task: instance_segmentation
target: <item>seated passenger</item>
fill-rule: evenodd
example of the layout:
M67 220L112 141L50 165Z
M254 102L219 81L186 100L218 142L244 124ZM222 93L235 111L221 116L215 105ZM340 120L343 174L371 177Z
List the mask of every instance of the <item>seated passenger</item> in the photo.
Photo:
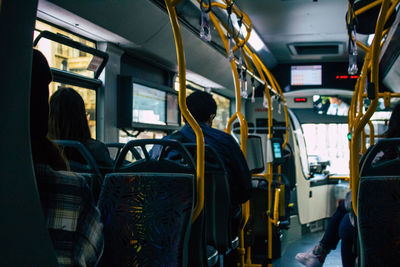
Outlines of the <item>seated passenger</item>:
M49 126L49 137L54 140L74 140L82 143L92 155L96 162L101 167L106 167L111 168L113 163L108 150L102 142L92 139L90 133L83 99L76 91L70 88L60 88L51 96L50 101ZM73 150L64 149L65 156L70 160L81 163L86 163L82 157L77 151Z
M45 57L38 51L34 49L32 72L30 122L32 153L36 180L46 224L55 250L59 266L95 266L103 251L103 237L100 213L95 204L90 190L84 178L71 172L67 172L68 165L58 149L47 137L48 127L49 97L48 86L52 79L51 73Z
M352 207L351 198L351 192L347 192L345 201L339 205L336 211L330 219L328 226L321 241L315 246L313 250L303 253L298 253L296 256L296 260L308 267L317 267L322 266L328 253L335 249L340 239L342 240L341 249L342 263L344 267L354 266L355 262L355 256L353 252L353 248L355 239L354 224L355 220ZM391 138L400 137L400 102L393 109L389 122L388 129L385 134L385 138ZM399 157L395 149L389 149L377 155L373 161L373 164L381 161L393 159Z
M211 146L217 151L224 163L227 170L230 183L231 199L233 210L234 223L232 227L235 237L238 233L241 216L241 208L240 204L242 204L249 200L251 196L251 176L245 159L239 146L232 136L220 130L212 128L212 122L216 115L217 109L216 103L211 94L205 92L197 91L187 97L187 107L202 129L204 136L205 143ZM177 139L183 143L196 143L196 135L187 122L184 127L178 132L164 138L167 139ZM152 152L152 156L159 155L160 151L155 147Z

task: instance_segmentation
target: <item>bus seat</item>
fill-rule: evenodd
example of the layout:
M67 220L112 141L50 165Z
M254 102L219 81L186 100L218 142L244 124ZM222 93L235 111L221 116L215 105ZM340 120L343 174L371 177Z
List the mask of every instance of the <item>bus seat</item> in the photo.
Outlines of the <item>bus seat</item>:
M125 146L125 143L105 143L106 146L109 151L110 155L113 160L116 160L123 147ZM134 148L132 147L130 152L131 152L133 157L136 159L140 159L141 157L140 153Z
M96 202L97 202L101 190L101 186L103 182L103 177L104 177L92 155L90 153L82 143L78 141L68 140L53 140L57 145L63 149L68 148L75 150L76 152L80 154L86 163L86 164L78 162L71 160L68 161L71 171L76 172L82 175L86 180L89 186L92 190L93 195Z
M102 192L100 196L99 207L101 211L104 228L105 247L99 266L181 266L187 266L188 243L191 227L192 212L194 199L193 186L194 176L190 174L176 173L149 173L114 173L106 175Z
M384 151L397 150L397 155L399 155L400 138L382 140L376 144L366 156L360 171L361 175L358 197L358 214L357 221L359 230L360 258L361 266L400 266L400 171L399 167L400 163L398 158L390 158L374 163L374 160L380 151Z
M232 211L230 207L231 205L229 180L227 171L223 162L216 150L209 145L205 145L205 226L205 232L207 245L210 245L217 249L220 258L230 252L235 244L233 242L232 231L232 227L231 223L232 219ZM196 144L183 144L194 157L196 154Z
M117 257L124 258L126 264L132 263L132 256L128 253L134 253L136 262L140 261L140 264L132 266L160 266L172 263L174 258L179 260L176 266L197 266L191 262L199 263L200 267L205 259L205 249L200 251L200 246L189 247L188 243L193 234L200 244L204 240L197 235L198 230L204 227L202 214L193 225L190 217L187 221L187 213L192 211L195 184L194 179L195 169L193 161L187 151L179 142L171 140L143 139L128 142L118 154L114 167L114 173L107 175L99 203L103 215L104 203L117 194L121 200L128 198L136 197L137 201L143 201L142 212L156 223L139 224L143 222L134 218L127 220L116 217L115 223L124 224L129 231L122 233L124 240L130 239L130 243L139 241L131 239L131 234L141 237L145 232L147 236L141 241L152 240L156 241L153 245L145 243L140 243L142 251L129 250L131 247L113 237L117 231L118 226L115 227L108 222L108 217L103 217L105 226L105 251L100 266L121 265L115 264L114 255L119 246L123 246L123 251ZM180 153L183 159L181 162L175 162L166 158L167 152L172 149ZM141 156L128 164L125 163L126 154L133 150L141 151ZM116 179L121 180L118 186L112 188L112 192L106 198L107 184ZM185 225L168 228L174 220L167 216L174 216L185 221ZM161 154L156 158L151 156L150 145L160 147ZM152 257L161 253L155 249L161 248L165 257L170 257L170 259L165 258L163 263L159 257ZM174 238L182 243L174 245L165 243ZM189 196L188 188L190 188L190 201L181 199L185 195ZM144 184L151 183L139 189L138 183L143 180ZM166 230L159 241L156 237L164 229ZM114 207L124 207L124 214L127 203ZM156 216L152 215L155 208L158 212ZM144 177L135 182L136 176ZM175 206L183 212L179 213L175 210ZM186 182L190 176L190 187ZM179 205L186 205L185 211ZM133 213L127 213L127 217ZM158 202L154 200L159 197ZM157 186L152 184L157 182ZM115 176L120 178L111 178Z
M72 140L53 140L62 150L67 149L65 148L71 149L77 152L87 164L69 160L71 170L73 171L80 172L85 172L96 173L100 175L101 177L101 173L100 170L93 157L83 144L81 142Z

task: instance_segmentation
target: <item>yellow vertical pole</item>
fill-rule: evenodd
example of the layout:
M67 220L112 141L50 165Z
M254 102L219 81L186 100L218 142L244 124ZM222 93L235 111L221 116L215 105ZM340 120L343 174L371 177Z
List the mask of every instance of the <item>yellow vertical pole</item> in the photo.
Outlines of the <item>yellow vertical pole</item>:
M364 154L366 151L366 135L365 128L364 128L361 133L361 139L360 154Z
M379 82L379 55L381 47L382 34L383 30L385 17L389 8L390 0L383 0L377 22L375 31L375 35L371 50L372 54L371 61L371 81L375 87L375 93L376 97L372 100L370 105L364 116L361 117L360 120L355 122L354 127L354 135L352 136L350 153L351 159L351 164L350 168L351 172L352 206L354 211L356 215L358 214L357 207L357 202L359 179L359 144L361 132L365 126L376 109L378 104ZM367 62L364 62L365 65Z
M273 167L271 163L268 163L267 173L266 178L268 182L268 195L267 193L268 201L267 219L268 235L268 253L267 266L270 267L272 266L272 224L271 215L273 215L271 211L272 210L271 191L272 187L271 187L273 179ZM263 64L262 63L255 54L250 51L246 46L247 52L252 56L254 64L262 80L265 81L265 92L268 103L268 108L267 112L268 116L268 138L272 138L272 103L270 93L270 87L264 75L265 70L262 68Z
M235 115L238 119L240 124L241 142L241 150L246 157L246 145L247 141L248 129L247 123L241 111L241 103L240 86L238 74L235 62L232 60L230 63L234 80L236 100L236 111ZM250 210L249 201L248 201L242 205L242 223L240 232L239 236L240 242L238 252L240 259L240 265L241 267L245 266L245 255L244 232L244 228L249 218L250 214ZM220 37L224 44L226 50L227 56L229 53L229 46L228 41L223 32L221 27L218 22L214 14L210 12L210 20L212 21L218 32ZM231 125L234 121L233 116L229 121L227 128L228 134L231 129Z
M204 204L204 137L200 127L189 111L186 104L186 71L185 58L182 38L177 16L174 6L181 1L173 1L165 0L175 40L176 49L179 74L179 106L183 116L195 132L196 136L197 149L196 188L197 191L196 196L196 203L193 212L192 223L196 220L202 211Z
M375 131L373 123L370 121L368 121L369 129L370 130L369 133L369 146L373 146L375 143Z

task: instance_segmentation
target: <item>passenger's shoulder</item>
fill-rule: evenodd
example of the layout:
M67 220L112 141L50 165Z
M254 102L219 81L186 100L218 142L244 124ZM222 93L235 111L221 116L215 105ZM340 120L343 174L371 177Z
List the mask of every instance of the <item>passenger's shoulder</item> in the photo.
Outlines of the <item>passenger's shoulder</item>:
M228 142L234 142L236 143L235 139L229 134L224 131L218 130L220 129L211 128L214 135L219 136L222 140L226 140Z

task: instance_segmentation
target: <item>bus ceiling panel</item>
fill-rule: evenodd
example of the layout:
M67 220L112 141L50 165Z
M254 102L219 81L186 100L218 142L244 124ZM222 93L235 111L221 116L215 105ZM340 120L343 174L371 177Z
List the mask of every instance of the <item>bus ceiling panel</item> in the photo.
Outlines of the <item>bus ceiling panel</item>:
M288 47L289 43L330 42L342 43L347 44L348 38L346 29L345 16L347 9L347 0L326 0L322 1L300 0L254 0L250 1L242 0L237 0L236 3L242 10L248 14L259 34L278 61L280 63L291 63L301 61L315 60L324 61L336 61L345 59L346 48L341 55L327 55L317 58L313 55L294 56L290 51Z
M118 2L118 5L108 2L86 1L80 2L73 0L68 1L58 0L51 0L52 3L65 10L69 13L73 13L78 16L89 22L112 32L135 44L131 46L122 45L128 49L143 52L151 56L157 60L159 59L173 71L177 71L176 54L174 40L170 26L168 14L157 6L152 2L147 0L133 1L123 0ZM194 73L196 73L220 85L225 88L229 88L232 92L223 94L232 98L234 88L232 76L228 61L224 55L211 46L205 43L187 27L181 27L183 37L187 63L187 68Z
M132 47L140 46L158 32L164 29L165 25L169 25L169 20L168 15L148 0L139 0L101 1L58 0L49 0L50 2L63 9L68 13L72 13L82 18L92 24L94 24L127 40L132 42ZM102 36L108 41L108 36ZM70 23L74 23L73 18Z
M105 42L106 41L122 45L131 46L135 46L132 42L92 22L69 11L53 3L46 0L39 0L37 12L37 16L38 18L63 28L69 31L86 37L92 40L101 41Z
M206 43L202 41L191 33L190 31L183 27L181 29L185 53L186 63L187 69L188 69L213 81L227 88L233 88L233 82L230 65L226 57L218 52ZM146 43L145 49L170 62L173 62L176 66L176 53L172 31L173 30L167 29L165 31L161 31ZM160 46L160 43L169 44Z
M234 96L234 88L232 74L228 60L221 54L198 38L193 38L193 34L183 27L181 27L184 45L187 71L186 79L204 87L208 87L221 90L223 95L230 97ZM146 49L133 49L129 50L131 54L156 66L163 67L176 73L178 68L176 58L176 50L174 45L174 41L171 29L167 28L151 38L144 47ZM160 46L160 43L165 44ZM226 88L231 89L226 91Z

